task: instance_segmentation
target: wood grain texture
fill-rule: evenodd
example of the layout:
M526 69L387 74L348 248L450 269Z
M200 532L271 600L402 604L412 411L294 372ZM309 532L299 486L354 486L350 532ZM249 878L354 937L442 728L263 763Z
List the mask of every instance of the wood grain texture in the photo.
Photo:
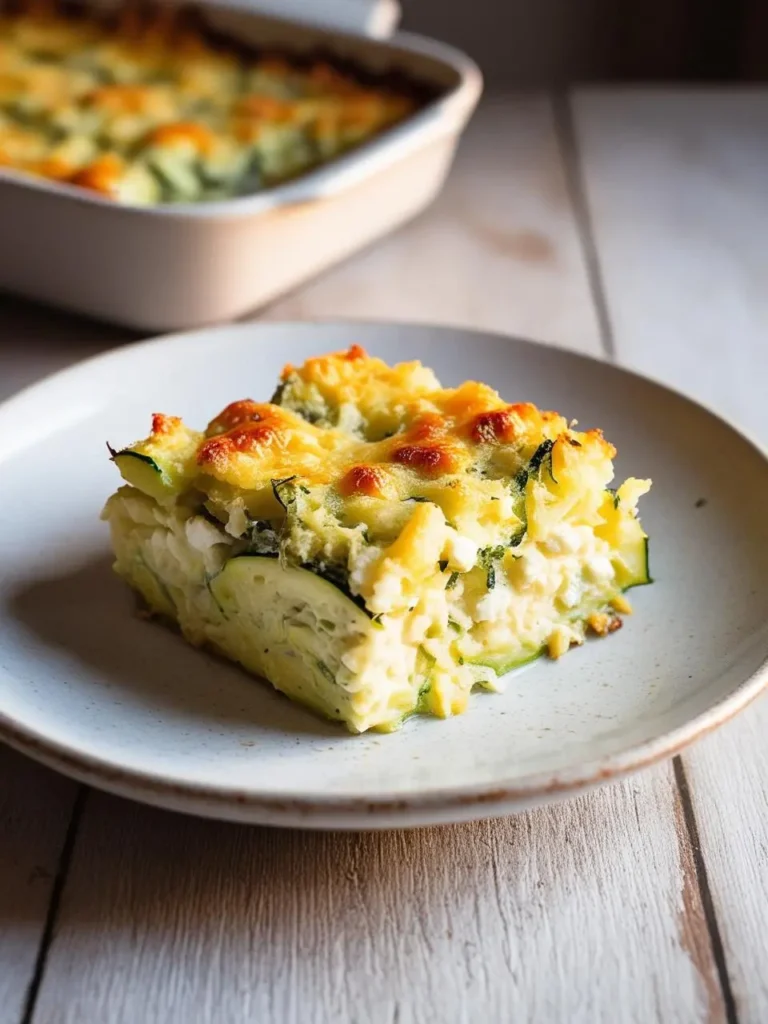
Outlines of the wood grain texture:
M767 91L669 93L630 91L621 93L586 92L577 96L575 111L590 206L616 348L620 359L697 397L768 445L768 295L765 288L768 227L768 95ZM684 756L700 839L740 1021L768 1021L768 944L764 912L768 902L768 701L764 698Z
M77 787L69 781L0 746L0 1024L16 1024L20 1021L35 967L61 853ZM126 332L83 321L5 296L0 303L0 400L51 372L103 350L110 343L126 339Z
M34 1020L38 1024L76 1024L91 1019L117 1024L255 1020L267 1024L321 1024L333 1020L377 1024L446 1024L517 1019L578 1022L721 1021L720 993L706 948L696 948L701 929L687 914L697 899L695 883L686 896L683 866L673 827L675 795L667 768L658 768L637 781L534 814L472 825L379 834L318 834L221 825L186 819L94 794L90 800Z
M59 859L76 789L75 785L4 747L0 747L0 1024L16 1024L21 1018L35 966Z
M297 319L334 316L425 321L498 330L593 353L600 352L599 332L558 152L550 101L545 97L492 96L484 100L462 144L446 187L433 206L413 223L270 308L268 319Z
M666 765L585 798L512 819L439 829L364 835L295 833L195 821L94 794L86 806L34 1016L35 1024L216 1022L251 1020L264 1024L311 1024L338 1020L368 1024L455 1024L520 1020L584 1022L722 1021L723 1006L690 848L671 769ZM514 99L488 105L438 206L406 230L271 309L270 316L372 315L472 322L598 351L599 335L547 101Z

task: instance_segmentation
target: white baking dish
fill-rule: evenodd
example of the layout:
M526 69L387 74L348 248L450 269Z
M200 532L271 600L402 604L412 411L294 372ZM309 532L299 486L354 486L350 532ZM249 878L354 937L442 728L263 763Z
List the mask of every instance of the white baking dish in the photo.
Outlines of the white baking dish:
M144 330L161 331L206 325L246 314L415 215L438 193L450 165L456 143L479 98L483 82L476 66L458 50L424 38L399 33L386 41L268 17L239 7L204 7L209 25L243 41L298 51L323 47L372 71L394 69L439 88L438 97L403 123L347 155L282 186L252 196L207 203L143 208L124 206L76 188L34 179L6 170L0 171L0 289Z

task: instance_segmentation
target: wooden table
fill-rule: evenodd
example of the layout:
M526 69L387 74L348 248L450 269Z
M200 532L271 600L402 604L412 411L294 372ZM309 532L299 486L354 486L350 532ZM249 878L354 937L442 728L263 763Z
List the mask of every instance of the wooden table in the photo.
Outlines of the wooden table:
M198 1022L417 1024L536 1022L768 1022L768 703L764 699L681 757L588 796L508 820L389 834L315 834L217 824L152 810L78 786L0 748L0 1024L194 1024ZM704 400L768 442L768 91L694 92L611 89L559 97L492 97L480 108L442 198L424 216L386 241L270 308L267 319L342 315L450 322L494 329L586 351L639 369ZM129 339L130 335L6 299L0 305L0 392L7 393L73 360ZM731 481L724 465L722 486L748 489L749 481Z

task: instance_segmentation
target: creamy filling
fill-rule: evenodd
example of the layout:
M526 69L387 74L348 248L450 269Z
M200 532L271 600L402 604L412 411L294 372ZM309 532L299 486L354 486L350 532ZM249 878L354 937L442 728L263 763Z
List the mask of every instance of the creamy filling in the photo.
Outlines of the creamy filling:
M586 615L605 607L618 592L610 547L588 527L564 523L539 542L525 541L517 548L508 548L498 560L491 589L477 543L446 526L434 550L441 556L410 598L412 583L405 567L375 545L356 544L349 552L348 588L354 596L366 591L366 604L376 621L351 644L340 639L334 657L336 685L349 697L347 721L354 730L397 725L404 715L420 706L442 715L462 711L474 685L498 690L501 674L547 647L557 656L584 638ZM125 488L109 501L105 514L111 523L118 572L142 592L154 608L175 618L187 639L196 644L212 643L235 657L220 610L211 593L209 582L245 544L205 518L182 508L164 508L132 488ZM293 626L304 628L304 643L311 645L316 626L308 606L306 623L300 616ZM324 646L334 642L323 636Z

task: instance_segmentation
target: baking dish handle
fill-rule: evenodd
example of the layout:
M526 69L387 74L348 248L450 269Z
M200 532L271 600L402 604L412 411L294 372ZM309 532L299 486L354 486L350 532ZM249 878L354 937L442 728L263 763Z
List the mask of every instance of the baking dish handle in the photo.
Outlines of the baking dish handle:
M387 39L397 27L401 13L398 0L239 0L238 6L273 16L316 25L320 27L381 39Z

